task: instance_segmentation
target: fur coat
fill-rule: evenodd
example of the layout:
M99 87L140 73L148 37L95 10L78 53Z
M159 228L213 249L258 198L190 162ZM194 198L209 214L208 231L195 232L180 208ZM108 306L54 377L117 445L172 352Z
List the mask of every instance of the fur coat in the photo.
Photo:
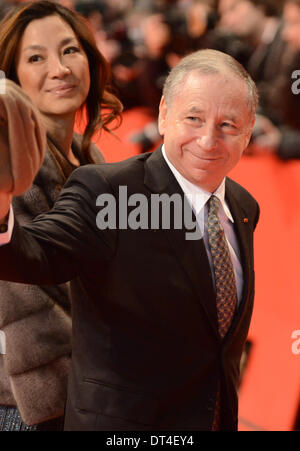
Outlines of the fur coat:
M6 353L0 355L0 405L18 406L24 424L33 425L63 415L66 397L68 372L70 363L71 349L71 326L69 286L65 284L57 286L34 286L0 281L0 329L5 333ZM55 201L68 175L74 168L57 149L48 136L48 144L43 164L33 183L32 187L21 196L15 198L13 202L14 213L21 224L25 224L39 214L48 211ZM75 155L79 158L81 164L85 164L79 151L81 140L80 135L74 134L72 147ZM96 146L92 145L90 149L93 158L96 163L103 163L104 159Z

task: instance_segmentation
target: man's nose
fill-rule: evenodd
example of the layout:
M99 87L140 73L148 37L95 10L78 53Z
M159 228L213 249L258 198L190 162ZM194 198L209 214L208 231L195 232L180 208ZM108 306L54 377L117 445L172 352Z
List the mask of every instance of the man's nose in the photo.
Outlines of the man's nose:
M217 141L216 130L211 126L207 126L205 125L200 131L199 135L197 139L197 143L203 150L210 151L215 149L217 145Z
M49 58L49 76L52 78L62 78L71 73L71 71L69 67L63 63L62 59L58 56L54 56L56 57Z

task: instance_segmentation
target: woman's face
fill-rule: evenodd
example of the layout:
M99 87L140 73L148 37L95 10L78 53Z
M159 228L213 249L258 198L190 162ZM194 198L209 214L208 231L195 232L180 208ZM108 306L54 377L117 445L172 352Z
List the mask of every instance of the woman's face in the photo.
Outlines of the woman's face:
M90 86L90 76L88 59L75 34L71 27L58 16L54 15L31 21L24 32L19 46L16 63L16 72L21 86L41 112L48 116L75 116L76 112L86 100Z

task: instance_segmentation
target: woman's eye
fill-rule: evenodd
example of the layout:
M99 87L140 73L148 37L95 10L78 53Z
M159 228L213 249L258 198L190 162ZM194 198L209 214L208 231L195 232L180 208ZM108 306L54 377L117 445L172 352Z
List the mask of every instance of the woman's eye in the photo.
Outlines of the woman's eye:
M32 63L40 61L42 57L39 55L33 55L29 58L29 62Z
M64 50L64 54L71 54L79 52L81 50L77 47L74 46L70 47L69 47Z

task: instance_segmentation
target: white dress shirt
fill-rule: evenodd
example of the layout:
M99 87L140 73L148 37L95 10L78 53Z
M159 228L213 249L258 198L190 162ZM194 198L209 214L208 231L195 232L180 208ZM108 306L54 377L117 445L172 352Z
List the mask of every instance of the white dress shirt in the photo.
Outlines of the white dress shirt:
M162 146L162 153L167 163L182 189L192 207L203 238L208 257L213 279L214 279L213 263L210 251L207 228L208 210L207 202L213 193L220 200L221 204L218 214L219 220L223 228L229 249L233 265L237 288L238 304L241 300L243 287L243 272L241 264L240 252L238 243L234 228L234 220L225 199L225 178L214 193L207 192L198 186L192 183L181 175L178 171L172 164L168 158L165 151L164 146Z

